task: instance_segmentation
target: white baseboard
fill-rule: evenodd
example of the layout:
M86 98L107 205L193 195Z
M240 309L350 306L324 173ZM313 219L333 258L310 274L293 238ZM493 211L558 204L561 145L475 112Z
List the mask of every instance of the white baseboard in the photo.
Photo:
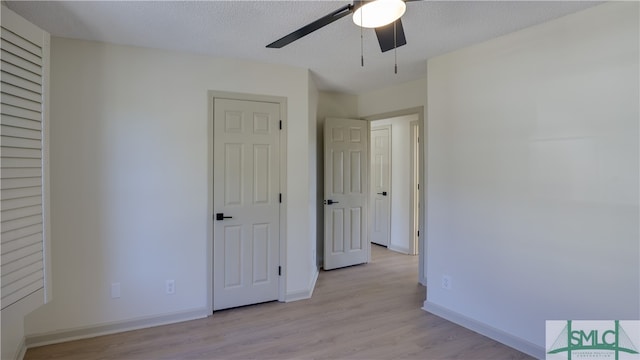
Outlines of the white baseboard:
M311 298L319 275L318 269L315 269L314 275L312 274L310 282L308 288L300 291L292 292L287 294L285 302L289 302L307 299Z
M30 348L81 339L89 338L116 333L158 326L203 318L212 315L206 308L199 309L169 314L157 316L146 317L129 320L101 324L79 328L51 332L43 334L39 334L27 336L25 340L25 348Z
M443 318L499 342L541 360L545 358L545 351L544 347L539 346L528 341L470 318L463 315L427 301L424 301L423 310Z
M388 249L393 251L407 255L411 254L409 250L410 249L399 246L393 244L389 244Z
M419 277L419 283L424 286L427 287L427 278L422 274L420 274Z

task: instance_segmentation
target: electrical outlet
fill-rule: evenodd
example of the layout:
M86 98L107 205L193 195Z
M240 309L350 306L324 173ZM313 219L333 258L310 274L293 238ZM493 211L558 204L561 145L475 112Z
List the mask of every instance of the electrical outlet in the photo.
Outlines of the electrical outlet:
M174 294L175 292L175 281L173 280L166 280L165 286L165 290L166 294Z
M447 275L443 275L442 278L442 284L441 284L443 289L450 290L452 289L452 281L451 277Z
M121 296L121 288L120 283L112 283L111 286L111 298L113 299L120 298Z

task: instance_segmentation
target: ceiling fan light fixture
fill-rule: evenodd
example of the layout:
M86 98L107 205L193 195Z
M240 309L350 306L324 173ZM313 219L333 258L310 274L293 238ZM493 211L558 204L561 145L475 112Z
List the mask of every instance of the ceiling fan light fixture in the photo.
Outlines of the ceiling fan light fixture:
M406 12L406 3L402 0L373 0L375 1L370 1L359 7L354 13L353 20L356 25L367 28L375 28L387 25L399 19Z

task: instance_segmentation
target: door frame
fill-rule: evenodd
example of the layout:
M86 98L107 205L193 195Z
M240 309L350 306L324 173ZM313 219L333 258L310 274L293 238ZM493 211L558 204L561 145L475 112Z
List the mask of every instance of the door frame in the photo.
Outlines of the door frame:
M426 250L428 241L425 230L426 208L426 197L428 185L426 182L425 174L427 167L426 161L427 157L425 144L427 137L425 123L424 105L418 107L408 108L364 117L361 119L372 121L417 114L418 120L419 137L424 140L419 142L419 164L421 164L419 175L419 183L423 187L419 193L419 225L418 227L421 235L418 242L419 264L418 275L418 279L421 284L426 286Z
M419 186L420 182L419 178L421 169L420 164L420 149L419 147L420 129L418 121L412 121L409 123L410 137L409 141L410 145L410 212L411 216L410 221L410 225L411 231L410 236L409 247L410 255L419 255L419 237L416 232L419 234L419 218L420 212L419 208L420 204L419 193L420 195Z
M208 111L207 123L208 141L207 169L208 173L207 186L207 246L206 250L207 264L207 272L206 276L207 282L207 310L209 314L213 314L213 276L214 266L213 262L214 220L214 165L214 99L224 99L275 103L279 104L282 127L280 135L280 156L279 187L280 191L286 201L287 157L287 101L286 97L209 90L207 93ZM283 201L280 205L279 234L279 264L282 268L282 272L279 278L279 290L278 301L282 302L286 301L286 276L287 272L286 233L286 226L287 202Z
M375 198L372 181L373 177L373 171L371 164L373 161L373 155L370 153L373 146L373 142L371 138L371 133L375 130L384 129L388 129L389 153L389 177L388 181L389 185L388 196L389 205L388 218L387 241L387 249L391 244L391 209L392 197L393 195L391 191L392 185L392 158L393 154L392 143L392 125L382 125L374 126L371 120L369 120L370 125L369 136L369 157L370 157L368 170L369 172L369 209L370 227L374 225L375 210L373 205ZM370 228L369 237L373 233ZM372 244L371 239L369 239L369 243Z

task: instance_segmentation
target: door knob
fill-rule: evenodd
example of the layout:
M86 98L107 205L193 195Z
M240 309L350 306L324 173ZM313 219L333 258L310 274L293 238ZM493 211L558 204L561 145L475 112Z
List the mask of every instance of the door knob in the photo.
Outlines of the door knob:
M338 201L334 201L330 199L328 200L326 200L325 203L329 205L331 205L335 203L339 203Z
M230 216L224 216L224 213L216 213L216 220L219 221L229 218L233 218Z
M386 191L382 191L384 192L378 193L377 194L385 196L387 196L387 192Z

